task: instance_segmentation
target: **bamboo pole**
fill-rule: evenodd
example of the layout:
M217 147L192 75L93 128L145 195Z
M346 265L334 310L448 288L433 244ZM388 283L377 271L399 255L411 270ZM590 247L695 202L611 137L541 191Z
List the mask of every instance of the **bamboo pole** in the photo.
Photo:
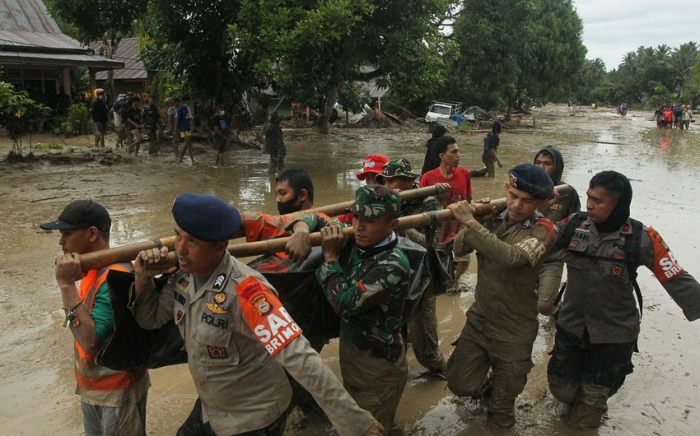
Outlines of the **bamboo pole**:
M175 235L127 245L94 252L81 255L81 267L83 271L99 268L115 263L133 260L140 251L160 247L167 247L170 251L174 250ZM353 204L353 200L301 211L305 213L313 212L318 213L323 213L329 216L336 216L345 213L347 209ZM436 195L437 190L435 186L427 187L403 191L399 193L403 201L410 201L416 199L424 198L432 195ZM232 239L245 237L245 229L242 225L240 230ZM295 215L299 216L299 213L288 214L283 216L290 217Z
M169 248L168 262L174 264L176 259L173 247L175 236L162 239L138 243L84 254L80 256L81 267L82 271L103 267L112 263L132 261L140 251L157 247L158 243ZM290 237L284 237L267 240L237 244L231 243L228 248L229 253L236 257L245 257L267 255L284 251ZM423 213L399 218L398 230L429 226L454 219L454 213L447 208L439 211ZM498 213L506 208L506 198L500 198L486 203L476 204L475 216L481 216L490 214L495 206ZM319 231L309 234L311 246L321 246L322 236ZM569 185L563 184L556 187L559 195L567 195L570 191ZM354 229L346 226L343 230L349 238L354 237Z

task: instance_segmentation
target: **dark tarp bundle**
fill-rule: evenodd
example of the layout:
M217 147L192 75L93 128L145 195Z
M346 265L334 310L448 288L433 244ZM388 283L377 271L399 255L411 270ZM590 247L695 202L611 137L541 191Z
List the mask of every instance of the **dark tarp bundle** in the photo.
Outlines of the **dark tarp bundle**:
M133 273L110 271L107 278L115 323L114 331L99 352L96 360L98 364L117 370L136 370L146 368L150 369L187 362L187 356L183 349L184 343L178 329L172 321L157 330L144 330L138 326L128 308L130 287L134 280ZM270 262L280 264L279 258L274 259L274 255L256 259L250 265L255 269L260 269L265 277L278 292L281 302L314 347L321 346L339 335L339 319L326 299L322 289L315 277L315 271L322 262L322 251L317 247L302 265L290 267L288 271L278 273L264 272ZM400 238L399 245L408 257L411 267L411 279L403 318L407 322L419 311L422 294L431 281L425 248L405 238ZM168 280L166 276L156 281L157 289L161 289Z

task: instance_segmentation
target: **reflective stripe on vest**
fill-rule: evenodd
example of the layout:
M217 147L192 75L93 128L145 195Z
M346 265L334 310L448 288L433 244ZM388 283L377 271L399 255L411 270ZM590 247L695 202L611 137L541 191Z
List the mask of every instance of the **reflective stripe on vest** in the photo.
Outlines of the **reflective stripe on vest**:
M129 372L117 371L95 364L95 355L87 354L76 340L75 342L75 372L77 381L80 387L87 390L106 391L113 391L127 388L144 376L146 370ZM129 263L119 263L97 270L90 270L81 281L78 292L88 313L92 313L96 294L101 285L105 282L108 272L112 270L127 272L133 271L133 266Z

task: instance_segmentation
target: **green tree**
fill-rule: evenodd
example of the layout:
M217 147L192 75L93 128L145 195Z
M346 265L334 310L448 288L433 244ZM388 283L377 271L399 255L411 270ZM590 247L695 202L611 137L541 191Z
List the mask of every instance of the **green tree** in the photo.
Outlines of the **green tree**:
M301 103L310 103L324 108L318 124L320 132L328 133L331 113L342 84L375 79L380 86L389 87L409 98L420 95L427 88L439 85L444 80L443 61L450 45L441 33L439 25L453 5L452 0L256 0L241 1L244 6L238 21L231 29L233 52L237 54L256 52L254 72L280 92Z
M114 59L117 49L122 38L131 36L133 31L135 22L145 13L148 1L144 0L46 0L46 5L51 14L70 27L70 34L86 45L93 42L102 41L104 53L102 55L110 59ZM114 96L113 70L108 70L108 86L110 95Z
M453 95L464 101L468 101L490 107L505 104L507 119L514 104L526 90L529 95L545 100L568 92L580 77L579 73L584 64L586 50L581 39L583 25L570 0L464 0L462 6L463 12L454 24L453 40L459 44L459 55L450 67L450 83L448 87Z

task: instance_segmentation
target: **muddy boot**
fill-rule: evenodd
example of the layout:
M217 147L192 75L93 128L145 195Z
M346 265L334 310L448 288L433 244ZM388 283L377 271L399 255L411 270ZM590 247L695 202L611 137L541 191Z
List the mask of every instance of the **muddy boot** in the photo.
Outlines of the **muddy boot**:
M580 397L575 402L569 414L564 419L565 423L574 427L585 430L596 429L600 427L602 419L608 409L607 400L610 388L598 385L582 384Z

